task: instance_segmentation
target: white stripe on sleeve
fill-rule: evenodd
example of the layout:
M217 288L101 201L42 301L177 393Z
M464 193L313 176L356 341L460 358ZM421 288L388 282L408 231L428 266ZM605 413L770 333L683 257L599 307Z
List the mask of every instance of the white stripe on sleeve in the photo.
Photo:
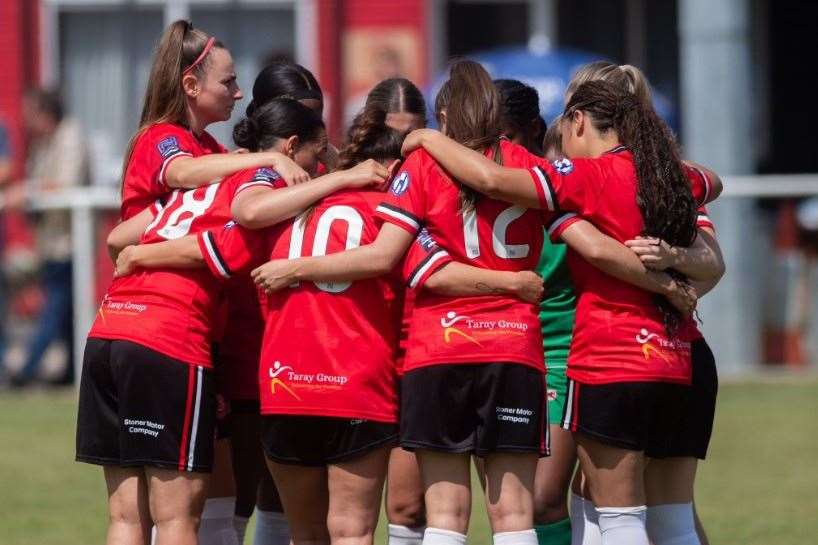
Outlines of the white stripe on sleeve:
M212 234L208 231L203 234L203 238L208 255L211 261L216 267L219 273L225 278L230 278L231 276L226 265L222 262L220 257L215 248L212 238Z
M380 205L376 209L376 211L385 214L398 220L417 230L421 227L416 220L410 216L398 210Z
M435 263L449 254L444 250L439 250L429 258L427 262L414 272L409 281L409 288L416 288L420 280L431 267Z
M552 192L549 184L546 178L546 174L538 167L534 167L533 169L537 176L542 190L545 197L547 206L549 211L556 211L555 202L555 197Z

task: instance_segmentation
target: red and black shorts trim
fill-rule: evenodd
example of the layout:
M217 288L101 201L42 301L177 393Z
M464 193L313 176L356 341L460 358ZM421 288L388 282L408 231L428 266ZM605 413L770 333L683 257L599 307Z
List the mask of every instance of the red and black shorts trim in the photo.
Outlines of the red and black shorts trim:
M569 379L568 396L562 420L562 428L589 436L603 443L631 450L644 451L646 456L654 458L683 457L705 458L712 431L718 386L715 364L712 353L704 339L692 342L693 381L691 385L656 382L626 382L603 384L584 384Z
M261 421L261 440L266 457L272 461L279 463L315 467L319 467L342 462L357 458L379 447L397 444L398 428L397 424L372 421L368 420L299 415L263 415Z
M514 363L482 363L478 364L438 364L411 370L401 378L401 446L408 450L422 449L456 453L469 453L484 457L495 452L532 452L543 456L548 455L550 442L544 373L525 365Z
M126 467L149 466L182 471L209 472L212 467L216 420L215 382L212 370L180 361L141 345L127 341L89 338L86 345L80 391L76 442L77 460L88 463Z

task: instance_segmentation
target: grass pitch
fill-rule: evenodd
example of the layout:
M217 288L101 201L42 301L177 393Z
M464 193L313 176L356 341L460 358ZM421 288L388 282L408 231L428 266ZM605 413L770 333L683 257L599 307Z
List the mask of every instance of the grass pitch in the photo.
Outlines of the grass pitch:
M726 384L721 386L716 424L709 459L700 466L697 488L697 505L712 544L781 545L812 543L818 534L818 379L802 377ZM100 468L73 462L76 401L73 391L51 392L0 393L0 543L7 545L81 545L104 542L106 522L105 489ZM490 532L481 504L483 497L477 491L469 543L490 544ZM383 523L376 543L385 543Z

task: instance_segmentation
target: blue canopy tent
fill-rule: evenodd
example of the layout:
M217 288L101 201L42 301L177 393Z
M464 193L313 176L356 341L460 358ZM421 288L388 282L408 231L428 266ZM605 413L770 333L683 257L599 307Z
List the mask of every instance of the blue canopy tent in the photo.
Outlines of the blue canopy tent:
M604 59L597 55L572 49L553 49L543 52L533 51L524 47L511 47L476 53L467 57L482 64L494 79L516 79L522 81L535 88L539 92L541 114L548 123L563 111L563 94L574 72L582 65L595 61ZM673 105L664 97L653 91L654 106L658 114L669 124L672 129L676 130L676 114ZM430 103L430 112L434 112L433 103L438 91L448 76L447 72L438 76L428 90L427 96Z

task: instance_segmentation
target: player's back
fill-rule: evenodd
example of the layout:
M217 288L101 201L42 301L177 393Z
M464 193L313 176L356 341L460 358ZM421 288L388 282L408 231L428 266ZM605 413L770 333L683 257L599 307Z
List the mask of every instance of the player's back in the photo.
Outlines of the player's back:
M97 319L89 335L104 338L121 338L147 345L173 357L198 364L210 365L210 338L212 321L217 309L216 297L221 289L220 282L205 269L138 269L131 274L114 280L105 297ZM140 243L147 244L171 240L224 226L231 219L231 206L234 196L247 187L263 183L273 186L277 175L268 169L248 169L225 178L222 182L188 190L174 190L144 233ZM138 317L140 321L139 327L135 329L132 320Z
M459 184L448 176L425 150L417 150L410 155L393 183L390 196L379 208L379 215L384 219L411 231L412 223L424 225L436 242L458 261L481 268L506 271L533 270L537 264L543 243L543 220L540 212L479 195L472 206L463 206ZM474 363L496 361L520 362L542 369L541 337L535 307L510 296L491 294L474 297L449 297L423 290L418 294L413 313L406 358L406 370L437 363ZM504 166L526 168L536 163L524 148L503 140L499 143Z
M394 359L400 325L402 287L396 276L390 274L382 277L351 282L304 282L269 296L266 302L267 316L260 371L263 410L281 413L310 414L310 398L321 406L315 410L326 416L347 416L361 413L361 396L365 396L369 418L388 422L394 419L396 408L394 385L395 374ZM331 195L276 231L270 257L274 259L327 255L374 242L381 223L374 215L375 208L382 200L383 192L348 190ZM263 386L273 378L283 381L300 399L284 394L272 394L272 390ZM319 402L317 395L332 392L332 409L328 409L326 401ZM291 369L284 376L275 372L285 365Z
M543 224L542 214L538 211L476 194L474 206L463 206L461 199L461 186L435 164L427 171L435 173L429 177L427 191L433 198L428 201L429 206L425 221L426 227L438 243L448 251L453 258L481 268L512 271L533 270L537 265L543 242L542 228ZM503 139L500 143L501 163L506 167L528 168L535 163L528 152L520 146ZM433 160L428 154L424 162Z

